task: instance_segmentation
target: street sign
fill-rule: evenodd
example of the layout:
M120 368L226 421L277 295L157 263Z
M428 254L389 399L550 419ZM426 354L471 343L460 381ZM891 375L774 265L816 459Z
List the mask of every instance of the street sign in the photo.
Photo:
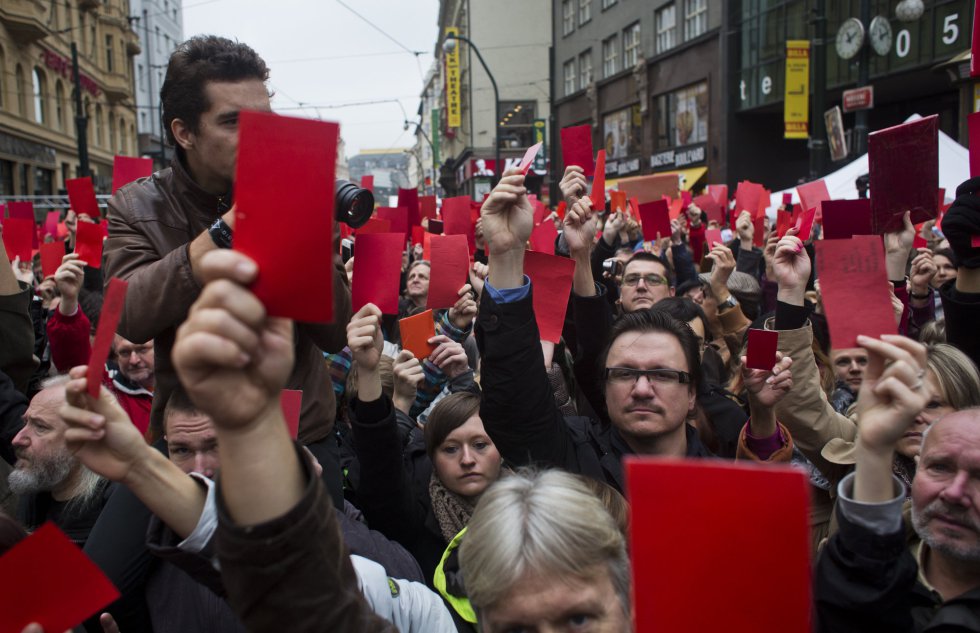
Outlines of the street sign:
M874 106L874 95L873 86L869 85L854 89L844 91L842 96L843 106L843 112L851 112L859 110L872 109Z

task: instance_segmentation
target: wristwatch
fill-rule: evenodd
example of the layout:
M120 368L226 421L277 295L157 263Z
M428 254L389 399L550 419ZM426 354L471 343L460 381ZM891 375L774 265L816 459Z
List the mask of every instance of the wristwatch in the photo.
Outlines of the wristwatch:
M738 301L731 293L728 298L723 302L719 302L718 307L719 311L726 310L734 307L738 305Z
M231 228L219 217L210 227L208 230L210 237L217 247L227 249L232 248L232 241L233 233Z

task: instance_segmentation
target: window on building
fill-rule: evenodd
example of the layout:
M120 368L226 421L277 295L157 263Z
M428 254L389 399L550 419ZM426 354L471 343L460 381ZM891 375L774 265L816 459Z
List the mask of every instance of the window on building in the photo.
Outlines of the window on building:
M564 92L562 93L566 96L576 92L576 64L574 59L565 62L563 66Z
M591 20L591 10L592 0L579 0L578 17L578 24L583 25Z
M643 124L639 103L603 116L603 146L606 152L606 159L618 160L638 155L642 152L642 144L641 140Z
M525 148L534 144L534 133L535 101L500 101L501 123L498 135L500 149L512 149Z
M52 0L51 5L51 11L49 17L49 25L54 29L59 29L60 27L59 9L58 0Z
M34 117L36 122L44 125L47 121L47 89L45 76L39 68L35 68L32 74L34 105Z
M29 166L25 163L19 163L17 166L17 173L18 171L17 179L19 182L19 195L29 195Z
M33 195L40 196L52 195L54 192L54 170L40 167L36 167L34 175L34 186Z
M95 59L97 44L97 26L93 18L93 22L90 26L89 51L89 55Z
M619 69L618 54L618 35L615 35L602 41L603 65L603 78L609 77L617 73Z
M116 147L116 132L115 121L113 115L109 112L108 117L107 125L109 138L108 141L108 148L110 151L114 151Z
M138 64L137 69L137 77L138 85L140 90L146 90L146 78L144 72L144 68L142 64Z
M633 68L639 60L640 56L640 23L637 22L623 30L623 60L624 68Z
M655 97L655 149L664 149L706 142L708 137L708 86L706 81L682 89Z
M672 48L676 45L676 12L674 4L669 4L656 11L655 16L656 39L655 42L655 53L660 54Z
M86 39L88 31L86 24L86 12L79 12L79 28L78 33L80 40L79 51L87 50L87 44Z
M6 68L5 61L5 55L2 47L0 47L0 110L4 109L6 105L6 102L4 98L4 89L6 85L5 68Z
M145 112L141 112L140 115L140 127L142 130L146 130L147 126L147 116Z
M605 10L611 7L616 4L618 0L602 0L602 9Z
M108 72L114 72L114 47L113 36L109 35L105 35L105 42L106 68Z
M155 29L155 45L158 52L162 51L161 50L161 36L159 27L157 26Z
M128 154L128 138L125 124L122 118L120 116L119 123L119 144L118 155L124 155Z
M70 0L65 0L64 5L64 21L66 29L73 29L73 18Z
M66 130L65 120L64 118L65 94L62 82L58 80L55 85L55 115L57 127L61 130Z
M586 89L593 81L592 49L590 49L578 55L579 85L580 89Z
M15 70L15 89L18 106L18 113L22 116L27 116L27 91L26 82L22 66L18 64Z
M684 33L685 41L696 38L707 31L707 0L684 0Z
M574 31L575 27L575 9L573 4L573 0L562 0L562 31L563 35L568 35Z

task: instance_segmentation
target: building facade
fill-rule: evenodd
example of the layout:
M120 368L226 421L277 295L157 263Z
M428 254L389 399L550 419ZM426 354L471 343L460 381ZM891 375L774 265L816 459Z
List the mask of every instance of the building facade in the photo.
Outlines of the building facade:
M0 5L0 196L38 196L55 194L64 188L65 180L79 175L71 45L77 45L82 108L87 120L89 164L98 193L108 193L111 183L113 156L137 154L137 135L131 57L139 53L139 40L130 25L128 0L4 0Z
M137 116L138 145L140 155L153 156L157 168L162 168L169 160L161 114L159 96L170 55L184 39L182 0L129 0L132 13L138 20L133 23L141 43L141 52L133 59Z
M373 192L377 206L395 206L393 200L397 200L399 188L411 188L417 184L411 173L415 168L409 164L414 161L409 150L403 149L365 149L348 160L348 172L350 181L360 184L362 176L371 175L375 178Z

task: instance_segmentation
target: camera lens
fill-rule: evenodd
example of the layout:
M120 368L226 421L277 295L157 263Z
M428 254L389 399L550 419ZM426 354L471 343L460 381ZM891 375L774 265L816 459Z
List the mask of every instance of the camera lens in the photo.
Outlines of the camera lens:
M374 210L374 197L370 190L362 188L347 180L337 179L335 185L335 211L337 219L353 228L358 228L367 222Z

